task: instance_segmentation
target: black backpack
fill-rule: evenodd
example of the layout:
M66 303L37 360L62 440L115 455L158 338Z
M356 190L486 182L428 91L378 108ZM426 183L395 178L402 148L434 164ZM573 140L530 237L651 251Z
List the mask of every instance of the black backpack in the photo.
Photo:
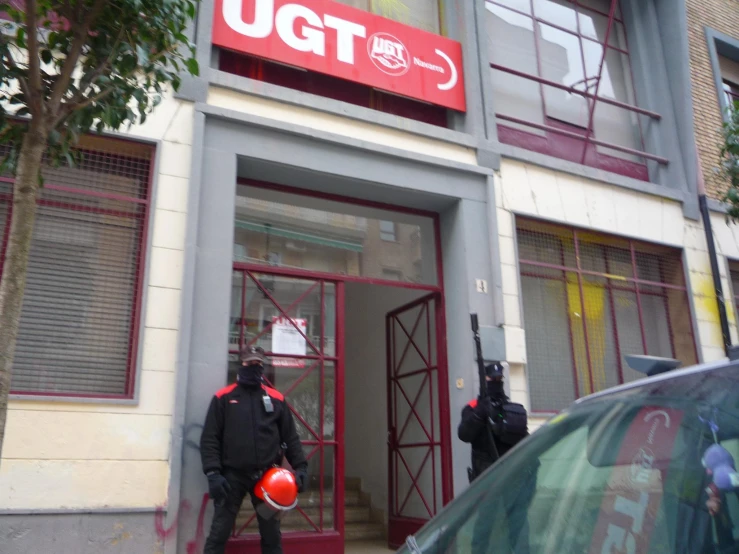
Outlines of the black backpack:
M527 412L523 405L508 401L500 404L500 411L497 418L498 438L503 444L514 445L527 436L528 436L527 417Z

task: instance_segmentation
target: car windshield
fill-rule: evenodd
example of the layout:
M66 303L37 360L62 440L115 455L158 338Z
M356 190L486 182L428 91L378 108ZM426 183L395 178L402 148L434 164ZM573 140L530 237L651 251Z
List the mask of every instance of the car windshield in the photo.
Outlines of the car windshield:
M413 537L401 551L408 554L463 554L516 553L545 554L574 553L704 554L739 552L739 477L732 466L732 457L739 458L739 367L735 365L698 373L685 373L597 399L586 401L555 417L491 468Z

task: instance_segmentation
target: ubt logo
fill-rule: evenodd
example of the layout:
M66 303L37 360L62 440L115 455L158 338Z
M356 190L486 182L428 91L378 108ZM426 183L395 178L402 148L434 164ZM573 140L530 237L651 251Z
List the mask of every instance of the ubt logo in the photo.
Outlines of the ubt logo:
M368 53L370 58L376 67L388 75L396 76L400 76L404 74L409 70L410 64L410 56L406 47L398 38L386 33L375 33L369 39L367 45Z

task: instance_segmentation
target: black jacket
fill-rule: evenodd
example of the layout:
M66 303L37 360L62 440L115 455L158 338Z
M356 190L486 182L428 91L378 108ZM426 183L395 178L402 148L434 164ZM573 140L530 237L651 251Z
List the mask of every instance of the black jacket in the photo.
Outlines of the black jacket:
M492 434L499 457L511 449L512 445L506 444L497 439L491 431L490 435L485 428L486 422L481 418L476 415L474 410L478 403L477 398L466 405L462 412L462 419L458 427L458 438L464 442L470 443L472 447L472 456L487 463L489 465L496 461L494 457L493 450L490 444L490 437Z
M260 388L248 388L233 384L217 392L211 402L201 436L200 447L204 473L228 469L249 473L264 470L276 463L281 463L282 443L286 445L285 456L294 470L306 469L307 463L291 412L282 394L275 390L264 386ZM269 397L274 408L271 414L267 412L263 399L265 395Z

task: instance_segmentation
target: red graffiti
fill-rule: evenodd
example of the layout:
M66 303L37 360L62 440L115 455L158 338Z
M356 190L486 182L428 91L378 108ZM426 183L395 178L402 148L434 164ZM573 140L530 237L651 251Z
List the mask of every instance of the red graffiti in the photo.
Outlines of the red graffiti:
M190 511L191 505L189 501L185 500L181 504L172 524L167 530L164 525L165 513L163 507L158 507L155 513L154 520L155 529L158 537L163 540L165 540L175 533L177 529L179 521Z
M204 524L205 512L208 504L209 496L206 492L203 496L197 522L196 533L195 538L191 541L187 543L186 550L187 554L197 554L203 550L205 541Z
M155 529L158 537L164 541L176 533L178 526L181 521L191 511L192 506L189 501L185 500L181 502L180 507L170 527L166 528L164 523L165 517L164 508L158 507L155 513L154 520ZM198 516L195 537L187 543L186 548L187 554L197 554L203 550L205 539L204 523L206 510L209 498L207 493L203 495Z

